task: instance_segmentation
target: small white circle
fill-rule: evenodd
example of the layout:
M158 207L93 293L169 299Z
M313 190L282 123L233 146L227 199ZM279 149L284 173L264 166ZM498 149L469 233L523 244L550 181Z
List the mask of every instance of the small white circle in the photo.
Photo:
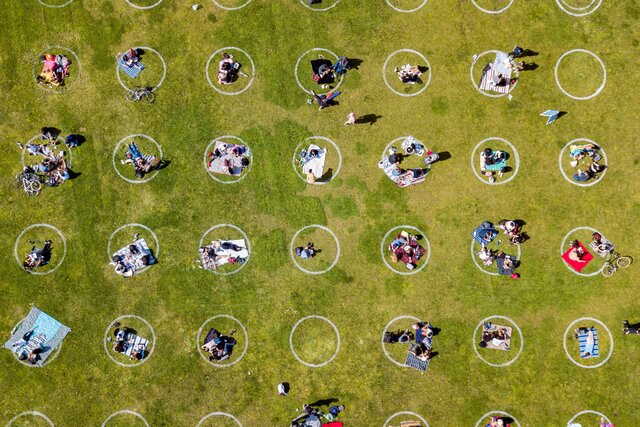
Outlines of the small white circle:
M387 268L393 272L400 275L411 275L416 274L424 269L428 263L431 255L431 250L430 243L425 233L416 227L408 225L400 225L389 230L382 239L380 248L383 261ZM411 230L422 236L426 245L427 254L425 259L421 260L423 264L418 268L408 271L399 271L388 263L386 250L388 246L386 242L390 235L397 230Z
M407 315L402 315L397 317L396 317L389 321L383 330L381 338L381 345L384 353L388 360L398 366L406 368L408 366L403 363L399 362L392 357L387 350L385 344L384 337L390 326L398 320L407 319L411 320L415 323L422 321L416 317Z
M21 154L21 161L23 168L27 166L25 162L25 158L28 145L32 144L38 140L39 140L40 136L41 135L36 135L27 141L23 146L23 148ZM73 156L73 151L71 147L66 147L65 145L65 151L66 149L69 153L69 159L66 163L69 168L73 167L72 166Z
M155 91L161 86L164 81L166 77L167 71L167 66L165 61L162 55L156 50L152 48L144 46L137 46L132 48L132 49L136 50L141 49L145 51L150 51L157 55L162 63L163 69L163 73L161 78L158 84L151 89L151 91ZM133 90L125 84L121 78L120 74L121 70L119 65L117 62L119 58L117 56L116 61L116 75L118 80L120 84L125 90L129 91ZM154 5L142 9L146 9L156 6ZM155 4L157 5L163 1L163 0Z
M44 0L38 0L39 3L44 6L52 8L61 8L70 5L73 1L74 0L69 0L62 4L58 5L54 5L46 3Z
M610 358L613 352L614 343L612 334L608 327L601 321L595 318L589 317L582 317L573 321L567 328L564 333L563 338L563 346L565 353L571 362L578 366L582 368L590 369L594 369L599 367L605 364ZM609 351L605 359L597 364L593 365L585 365L574 359L571 355L567 347L567 336L575 324L584 321L593 322L597 323L603 327L609 336L610 342L610 346ZM574 418L581 414L581 413L575 416Z
M248 174L253 164L253 157L251 154L251 159L248 167L242 172L240 176L235 179L231 180L223 180L215 176L215 173L209 170L208 165L208 160L207 156L216 142L221 141L225 139L233 139L238 141L238 145L242 145L245 147L250 148L246 142L240 138L236 136L230 135L224 135L219 137L218 137L211 141L205 150L203 160L205 169L211 178L217 182L224 184L233 184L242 181Z
M230 414L223 412L213 412L209 414L208 414L201 419L197 424L196 427L201 427L204 422L209 418L214 417L225 417L230 419L236 422L239 427L243 427L239 420L234 416Z
M412 9L403 9L396 6L390 1L392 0L386 0L386 3L393 9L398 12L405 13L410 13L415 12L422 8L427 4L428 0L424 0L420 5Z
M480 427L484 420L488 417L496 415L499 415L513 419L515 424L517 427L521 427L521 426L518 420L512 415L506 412L502 411L490 411L483 415L477 422L475 426L476 427Z
M156 343L156 335L153 328L150 323L143 318L137 315L125 314L113 320L106 329L104 337L104 350L108 357L115 363L123 367L128 368L140 366L148 360L152 355L154 351ZM148 327L152 335L151 344L151 350L144 349L147 353L146 357L135 364L126 364L117 360L110 352L108 346L108 338L115 323L125 318L133 318L142 322ZM104 426L111 417L110 417L102 424ZM113 415L115 416L123 411L121 411Z
M401 415L406 415L417 418L418 419L423 423L425 427L429 427L429 425L427 421L420 415L414 412L408 411L401 411L393 414L386 420L383 426L383 427L387 427L392 420L394 418Z
M426 90L430 83L432 75L432 71L430 63L424 55L416 50L410 49L400 49L391 53L386 59L383 65L382 69L382 73L383 79L386 85L391 91L400 96L405 97L411 97L416 96L420 94ZM423 87L415 93L406 94L399 91L393 88L390 84L387 79L386 73L386 69L387 65L392 58L396 55L402 52L406 52L414 54L418 56L423 60L426 65L428 69L428 76L427 81L423 83Z
M150 427L149 424L144 417L140 414L134 411L130 410L120 410L116 412L115 412L108 417L102 424L101 427L106 427L109 421L113 418L121 414L132 415L139 419L144 423L146 427Z
M215 5L220 8L226 10L230 11L234 10L238 10L243 8L247 6L253 0L247 0L246 2L239 6L235 7L229 7L221 5L217 0L212 0Z
M243 269L249 261L251 257L250 241L246 233L238 227L234 225L228 224L218 224L208 229L202 236L199 243L199 247L203 247L205 237L212 231L221 228L227 227L237 231L241 233L245 241L247 250L249 254L245 262L241 263L239 268L235 270L226 272L222 272L215 270L208 270L215 274L224 275L224 276L231 275L237 273Z
M340 255L340 244L338 239L335 233L327 227L317 224L313 224L304 227L298 230L294 235L291 241L289 250L291 258L298 269L307 274L314 275L318 275L326 273L332 269L337 263L339 259ZM304 231L311 228L317 228L325 231L329 233L333 238L336 244L337 250L335 258L331 265L327 268L321 271L313 271L306 269L299 264L297 260L294 248L295 242L298 236Z
M597 4L591 10L584 12L578 13L580 12L574 12L568 9L581 10L591 8L595 2L594 0L587 6L583 7L579 7L571 6L564 0L560 1L556 0L556 2L560 8L562 10L566 13L572 16L577 17L583 17L591 14L595 12L601 5L603 0L598 0Z
M519 170L520 164L520 159L519 154L517 150L514 145L505 139L498 137L489 137L481 141L476 145L472 151L470 160L471 168L475 175L479 180L485 184L494 186L506 184L515 178ZM490 141L499 141L509 146L512 152L513 157L515 162L515 168L511 176L506 179L502 181L491 183L481 175L477 172L477 162L476 153L478 148Z
M580 226L573 229L567 233L562 241L560 249L560 253L562 256L567 249L567 240L571 234L577 231L582 230L587 230L593 232L600 232L593 228L585 226ZM595 272L589 273L583 273L579 272L574 269L563 259L562 260L565 266L573 273L580 276L586 277L590 277L595 276L601 274L601 273L605 266L604 261L602 267Z
M474 248L477 242L472 236L471 241L471 245L470 249L472 260L473 258L474 263L479 270L486 274L494 276L498 276L501 275L497 272L489 271L483 268L478 262L476 258L476 256ZM519 261L521 261L521 245L515 245L517 249L517 253L516 258Z
M582 415L587 414L593 414L604 419L607 423L608 424L612 424L611 420L605 415L602 413L597 411L591 410L583 410L574 415L568 422L567 425L570 426L576 419Z
M134 138L142 138L146 139L156 146L159 153L158 159L161 160L163 159L163 153L160 145L153 138L148 135L144 134L133 134L127 136L123 138L117 143L112 155L112 162L114 169L119 177L128 182L134 184L140 184L145 183L155 178L159 171L158 169L154 170L147 178L141 179L134 179L126 178L118 169L116 161L116 157L121 146L124 142L130 140Z
M329 54L335 57L337 62L339 56L330 50L323 48L312 48L303 53L297 60L295 65L294 72L295 78L298 85L305 93L310 94L312 93L312 90L306 89L304 85L301 82L299 78L298 73L300 63L305 56L310 53L315 51L324 52ZM341 74L337 84L334 89L329 90L334 92L338 90L339 87L342 83L344 79L344 74ZM328 91L324 94L329 93Z
M575 100L586 100L591 99L598 95L604 88L607 80L607 73L606 68L602 60L594 53L588 50L582 49L573 49L566 52L560 56L555 65L554 70L554 74L556 83L560 90L567 96ZM581 97L572 95L563 88L559 80L558 73L558 69L562 60L570 54L576 52L585 53L592 56L598 61L602 68L603 72L603 80L601 84L595 92L590 95Z
M52 50L61 50L65 51L69 53L74 57L75 61L74 65L77 65L77 76L79 77L82 70L80 61L78 55L72 50L68 48L62 46L56 45L50 45L38 54L38 60L34 64L32 68L32 75L35 82L38 74L37 67L41 65L40 57L45 54L50 52ZM47 92L59 94L64 93L60 90L51 87L42 85L37 85ZM58 89L70 88L77 79L73 79L71 86L66 84L62 87L58 87Z
M221 314L212 317L206 320L202 325L198 331L196 338L196 347L202 358L207 362L214 366L221 368L226 368L234 365L240 361L244 356L248 348L248 344L249 338L247 331L243 324L236 318L229 315ZM236 322L241 328L243 332L245 337L245 341L244 348L240 356L235 360L229 363L224 364L222 363L216 363L209 360L203 353L200 348L201 344L200 343L201 335L203 331L205 326L210 323L214 320L220 318L227 318L232 320Z
M296 322L291 331L289 339L290 347L291 352L296 359L297 360L304 365L309 367L316 368L325 366L333 361L337 355L340 349L341 341L340 334L336 325L332 321L325 317L317 315L310 315L304 317ZM300 324L304 321L310 319L317 319L322 320L328 323L333 329L336 335L337 339L337 346L335 351L331 358L324 362L318 364L314 364L306 362L299 357L295 351L293 343L293 338L295 331Z
M323 8L315 8L311 7L308 3L308 0L300 0L300 3L307 8L314 11L318 12L322 12L327 11L335 7L342 0L335 0L333 4L327 7Z
M485 55L490 53L501 54L505 53L497 50L487 50L475 56L471 64L470 69L470 76L472 84L477 91L483 95L488 97L497 98L502 97L506 95L511 93L515 88L519 81L519 73L517 69L513 67L513 71L516 79L514 83L510 85L510 87L507 93L500 93L494 94L486 92L479 88L479 84L474 80L474 68L478 60Z
M227 95L232 96L239 95L245 92L252 84L254 80L255 76L255 66L253 61L249 54L245 51L237 47L232 46L228 46L217 50L211 54L207 61L205 69L206 77L209 84L215 91L223 95ZM249 82L241 90L233 92L225 91L219 88L215 85L211 79L209 72L209 68L212 61L216 55L222 52L229 50L235 50L240 52L245 55L248 59L251 65L251 76Z
M155 233L148 227L142 224L134 223L129 223L121 226L114 231L110 237L108 241L107 248L107 256L109 261L111 263L113 254L111 251L111 246L112 240L115 236L118 233L125 228L130 227L138 227L143 228L146 232L150 233L154 240L156 246L153 254L156 259L159 257L160 251L160 245L157 237ZM136 274L139 274L148 269L151 266L149 265L142 268L136 269Z
M153 4L154 5L146 6L141 6L137 5L131 0L124 0L132 7L141 10L147 10L155 7L159 5L164 1L162 0L160 0Z
M25 411L13 417L6 425L6 427L11 427L14 422L20 418L28 416L32 416L41 418L45 420L51 427L55 427L54 424L51 419L44 414L40 412L36 411Z
M502 13L511 7L515 0L511 0L507 5L501 9L497 10L486 9L482 7L477 4L476 0L471 0L475 7L483 12L490 14L498 14Z
M43 363L41 367L45 366L52 362L53 360L57 358L60 353L63 342L61 342L54 351ZM28 360L20 360L17 353L13 353L16 360L24 366L31 368L37 368L41 366L34 364L28 363ZM14 327L12 330L17 330L24 320L20 320Z
M595 142L589 139L583 138L578 138L568 142L562 149L559 155L559 167L562 174L565 179L572 184L577 186L584 187L589 187L594 185L600 182L604 177L608 169L608 160L605 152L603 148ZM578 182L572 179L568 176L564 170L563 165L563 157L565 152L567 148L576 143L583 141L588 144L593 144L599 147L599 151L604 159L605 168L596 181L592 179L589 183Z
M340 150L337 144L332 140L328 138L321 136L312 136L305 139L305 142L310 141L319 140L328 143L333 146L336 151L338 155L338 165L330 180L326 181L315 181L312 185L325 185L329 183L335 179L338 175L341 169L343 160ZM298 177L306 183L307 182L305 177L298 169L297 165L298 155L298 151L303 144L301 142L296 148L293 155L292 161L292 165Z
M22 269L27 272L33 275L45 275L50 274L56 271L60 266L63 262L66 256L67 248L67 243L66 239L62 233L59 229L49 224L43 223L36 223L38 224L33 224L25 228L18 236L14 245L14 255L16 260ZM61 258L57 265L50 270L46 271L27 271L24 267L20 260L18 252L18 248L19 242L26 232L37 227L47 228L54 231L58 234L62 241L63 245L63 253Z
M480 321L474 331L472 338L472 345L474 350L476 354L482 361L490 366L495 367L504 367L508 366L512 364L518 359L522 352L524 347L524 337L522 332L518 325L515 322L515 321L508 317L499 315L492 315ZM494 319L500 319L505 320L511 323L515 328L519 334L521 339L520 346L519 350L515 357L509 361L501 364L492 363L483 358L478 349L476 338L478 331L483 325L487 321Z

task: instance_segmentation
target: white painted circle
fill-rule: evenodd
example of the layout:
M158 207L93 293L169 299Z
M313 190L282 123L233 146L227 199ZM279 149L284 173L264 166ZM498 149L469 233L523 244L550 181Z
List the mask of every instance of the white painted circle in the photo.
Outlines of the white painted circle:
M18 245L20 240L24 235L27 232L32 229L39 227L47 228L52 230L56 232L60 237L63 243L63 253L61 258L57 265L50 270L46 271L47 272L30 271L27 273L34 275L41 275L41 276L53 273L58 269L63 262L66 256L67 248L67 243L66 239L61 231L57 228L49 224L43 223L38 223L30 225L24 229L19 235L16 240L14 246L14 255L16 260L21 268L26 272L27 271L22 264L18 252Z
M486 274L494 276L501 276L498 272L489 271L483 268L477 261L475 252L474 247L477 242L472 236L471 241L471 246L470 248L471 256L477 268ZM516 257L519 262L521 261L521 245L515 245L517 249L517 253Z
M32 71L32 75L35 83L36 77L40 73L36 71L36 66L41 66L40 57L44 54L49 52L52 50L61 50L70 53L74 58L76 62L72 64L76 64L78 69L77 72L78 79L82 70L80 61L78 55L72 50L68 48L62 46L56 45L50 45L38 54L38 61L33 64ZM61 94L63 91L52 88L44 85L40 85L36 83L36 85L41 87L44 90L51 93ZM73 81L71 86L66 84L62 87L58 87L58 89L62 89L69 88L73 87Z
M243 8L247 6L253 0L247 0L246 2L239 6L235 7L229 7L221 5L217 0L212 0L215 5L220 8L226 10L230 11L234 10L238 10Z
M249 255L246 259L244 263L241 263L240 267L235 270L227 272L220 272L216 270L212 271L210 270L206 270L215 274L224 275L224 276L231 275L237 273L243 269L248 263L251 258L251 253L250 242L248 237L246 233L238 227L234 225L230 224L218 224L208 229L202 236L199 243L199 247L203 247L205 237L212 231L221 228L227 227L235 230L241 233L246 243L247 249Z
M23 148L21 154L21 161L23 168L26 167L25 159L26 153L26 149L27 145L32 144L36 141L40 139L40 135L36 135L27 141L23 146ZM69 160L66 162L68 167L72 167L73 156L72 152L72 148L65 145L64 150L69 152Z
M147 178L141 179L134 179L126 178L118 169L116 161L116 157L120 148L124 142L136 138L142 138L146 139L155 145L159 152L158 159L161 160L163 159L163 153L160 145L153 138L148 135L144 134L133 134L127 136L123 138L117 143L112 155L112 162L114 169L119 177L128 182L134 184L140 184L145 183L155 178L159 171L158 169L154 170Z
M141 10L146 10L151 9L159 5L164 1L162 0L160 0L153 4L154 5L146 6L140 6L133 3L133 0L124 0L132 7Z
M145 46L137 46L132 48L135 50L142 49L145 51L150 51L159 57L162 63L163 69L163 73L161 78L159 82L156 86L151 89L152 92L157 90L161 86L164 81L166 77L167 71L167 66L165 61L162 55L156 50L152 48ZM117 56L116 61L116 74L118 81L123 88L128 91L133 91L123 81L120 75L121 71L119 66L117 62L119 58ZM164 0L160 0L159 2L154 5L149 7L141 8L142 9L148 9L156 6ZM126 1L129 2L129 0Z
M156 343L156 335L153 328L150 323L143 318L137 315L125 314L115 319L110 323L105 332L104 339L104 348L105 352L110 359L116 364L126 368L136 367L141 365L150 359L155 349ZM145 358L140 361L133 364L126 364L117 360L110 352L107 339L110 334L114 324L119 321L128 318L133 318L143 322L149 329L151 333L152 337L151 348L148 352L148 354ZM103 427L104 426L111 417L110 417L103 423ZM113 415L115 416L121 412L119 412Z
M411 97L416 96L420 94L426 90L430 83L432 75L432 69L430 64L426 57L421 53L416 50L410 49L400 49L391 53L386 59L383 65L382 70L383 79L386 85L391 91L400 96L405 97ZM418 56L425 62L428 69L428 76L427 81L423 83L423 87L415 93L408 94L400 92L393 88L390 84L387 79L386 72L386 68L389 61L397 54L403 52L413 53Z
M130 410L122 410L115 412L108 417L102 424L101 427L106 427L109 421L113 418L119 415L123 414L132 415L139 419L144 423L146 427L149 427L149 424L144 417L140 414L134 411Z
M49 426L54 427L55 427L54 424L51 419L44 414L40 412L36 411L25 411L13 417L6 425L6 427L11 427L14 422L20 418L28 416L32 416L41 418L45 420L48 424Z
M249 337L246 329L242 323L238 319L234 317L229 315L221 314L212 317L206 320L202 325L198 331L196 338L196 346L198 351L203 359L208 363L216 367L222 368L226 368L234 365L242 359L246 353L248 346ZM201 335L205 326L217 318L227 318L232 320L236 322L241 328L245 336L245 343L244 348L240 356L235 360L227 364L217 363L210 361L203 353L200 348L201 344L200 343Z
M483 12L490 14L499 14L505 11L511 7L515 0L511 0L507 5L501 9L497 10L486 9L482 7L477 4L476 0L471 0L475 7Z
M207 61L205 69L206 77L209 84L215 91L223 95L235 96L241 94L247 90L252 84L254 80L255 76L255 66L253 61L249 54L245 51L237 47L232 46L228 46L217 50L211 54ZM212 81L209 72L209 68L212 61L216 55L227 50L235 50L240 52L246 56L249 60L251 65L251 76L249 82L245 86L245 87L238 91L232 92L225 91L217 87Z
M333 4L327 7L323 8L313 8L308 4L306 0L300 0L300 3L307 8L314 11L318 12L322 12L327 11L335 7L342 0L335 0Z
M573 10L582 11L586 10L592 7L598 0L591 0L591 1L588 5L579 7L571 5L568 0L560 0L561 3L568 8Z
M558 87L565 95L575 100L586 100L591 99L598 95L604 88L606 84L607 78L607 73L606 68L602 60L594 53L588 50L582 49L572 49L562 54L555 64L554 71L555 80ZM601 66L603 71L603 80L601 84L595 92L590 95L581 97L572 95L563 88L559 80L558 73L558 69L562 60L570 54L575 52L579 52L589 54L597 60Z
M60 353L63 342L60 342L55 351L50 355L44 363L43 361L42 367L46 366L54 360ZM33 364L28 363L27 360L19 360L18 355L12 352L16 360L24 366L31 368L36 368L41 366ZM16 330L21 324L24 320L20 320L14 327L12 330Z
M431 250L430 243L425 233L416 227L408 225L401 225L393 228L388 231L382 239L380 248L383 261L387 268L393 272L400 275L411 275L416 274L424 269L428 263L431 255ZM386 251L387 247L386 242L390 235L395 231L400 229L404 230L405 229L412 230L421 235L426 243L426 247L427 251L426 259L422 260L423 264L418 268L408 271L399 271L389 264Z
M610 358L613 352L614 345L613 336L611 332L607 326L601 321L595 318L589 317L582 317L573 321L567 328L564 333L563 338L563 346L565 353L571 362L578 366L582 368L590 369L594 369L599 367L605 364ZM607 355L604 360L595 365L584 365L572 357L567 347L567 336L571 330L574 325L582 321L586 321L598 323L600 325L604 328L609 336L610 342L610 346L609 351ZM574 418L581 414L583 414L579 412Z
M241 181L247 176L251 169L253 164L253 151L252 153L251 160L249 165L237 179L227 181L216 177L214 173L210 171L207 165L208 160L207 155L216 142L225 139L233 139L239 141L239 145L243 145L250 148L248 144L243 140L237 136L229 135L223 135L212 140L206 148L204 154L204 165L205 169L211 178L217 182L224 184L233 184Z
M339 331L337 327L332 321L325 317L317 315L310 315L304 317L296 322L291 331L289 339L290 347L291 352L297 361L308 367L316 368L325 366L332 362L335 358L340 350L341 340ZM295 351L293 343L293 338L295 331L300 324L304 321L309 319L318 319L327 322L333 329L336 335L337 339L337 346L335 351L331 358L324 362L318 364L314 364L306 362L299 357Z
M317 224L313 224L304 227L298 230L294 235L291 241L289 250L291 258L298 269L307 274L314 275L318 275L326 273L332 269L337 263L340 257L340 244L338 239L335 233L327 227ZM331 265L327 268L321 271L313 271L306 269L299 264L296 258L294 248L295 242L300 233L311 228L318 228L327 232L332 236L336 244L337 250L335 258Z
M490 411L483 415L477 422L475 426L476 427L480 427L484 420L490 416L499 415L513 419L515 424L517 427L521 427L521 426L518 420L512 415L506 412L502 411Z
M142 224L136 223L129 223L121 226L114 231L111 235L108 241L107 248L107 256L109 261L111 263L113 254L111 251L111 242L115 235L125 228L130 227L139 227L150 233L154 240L156 246L154 254L153 253L154 258L158 259L160 252L160 245L157 237L155 233L148 227ZM135 271L137 275L148 269L151 266L149 265Z
M384 337L390 326L398 320L407 319L414 321L413 323L422 321L416 317L407 315L402 315L397 317L396 317L389 321L383 330L381 338L381 343L382 349L387 359L396 365L404 368L409 367L403 363L399 362L392 357L387 350L384 341Z
M593 0L588 6L582 7L577 7L569 5L565 0L556 0L556 2L560 8L562 10L566 13L572 16L577 17L583 17L591 14L595 12L601 5L603 0L597 0L597 3L591 10L583 12L575 12L568 9L572 9L576 11L581 11L592 7L596 0Z
M418 414L414 412L408 411L401 411L393 414L386 420L383 426L383 427L387 427L392 420L396 417L402 415L409 415L418 419L423 423L425 427L429 427L428 423L423 417Z
M505 184L509 182L515 178L519 170L520 164L520 158L517 150L514 145L505 139L498 137L489 137L481 141L476 145L472 151L470 160L470 164L473 171L476 177L482 182L487 185L496 186ZM481 175L477 172L476 153L478 149L484 144L490 141L499 141L509 146L512 152L515 162L515 168L510 177L505 180L497 182L491 183Z
M519 73L517 69L513 68L516 80L510 87L509 91L506 93L493 94L485 92L478 87L478 83L474 79L473 72L476 64L479 59L485 55L491 53L500 54L500 53L504 54L505 53L497 50L487 50L477 55L477 56L472 62L470 68L470 76L472 84L477 91L483 95L489 97L493 98L497 98L502 97L511 93L515 88L519 81Z
M74 0L69 0L62 4L58 5L54 5L46 3L44 0L38 0L38 2L42 5L46 7L55 8L61 8L70 5L73 1Z
M332 140L328 138L321 136L312 136L305 139L305 143L307 141L320 140L331 144L336 151L338 155L338 165L335 172L329 181L316 181L311 185L325 185L329 183L335 179L338 175L341 169L343 160L340 150L337 144ZM292 161L292 165L297 176L306 183L308 184L304 175L299 171L296 163L298 159L298 149L304 144L300 143L296 148L293 155Z
M572 184L577 186L584 187L589 187L594 185L600 182L604 177L608 169L608 160L606 154L604 150L600 145L593 141L589 139L583 138L578 138L568 142L565 146L564 146L559 155L559 167L562 174L565 179ZM598 146L604 160L605 164L605 168L597 180L591 180L591 182L584 183L575 181L568 176L564 170L563 165L563 156L567 148L571 145L576 143L576 142L584 141L588 143L593 144Z
M196 427L201 427L204 422L208 419L212 417L225 417L230 419L236 422L239 427L243 427L239 420L234 416L228 413L222 412L213 412L205 416L197 423Z
M579 230L586 230L599 233L599 231L591 227L584 226L580 226L573 229L566 234L561 244L560 250L560 254L563 255L567 248L567 240L571 234ZM584 273L578 272L571 267L565 260L561 258L565 266L573 273L580 276L586 277L590 277L595 276L600 274L604 268L606 263L604 261L602 267L595 272L586 274ZM595 260L595 254L594 257Z
M524 336L521 330L514 320L508 317L499 315L492 315L480 321L474 331L472 338L472 342L473 348L478 358L488 365L494 367L504 367L508 366L512 364L518 359L522 352L524 347ZM483 358L478 349L476 337L478 331L483 325L487 321L494 319L500 319L505 320L511 323L515 328L519 334L521 339L520 346L519 350L515 357L509 361L501 364L492 363Z
M593 414L602 418L609 424L612 424L611 420L605 415L602 413L597 411L591 410L583 410L574 415L568 422L567 425L570 426L576 419L582 415L587 414Z
M311 52L318 51L327 53L335 57L337 62L339 56L330 50L323 48L312 48L303 53L297 60L295 65L294 72L295 78L298 85L305 93L310 94L313 92L305 88L301 82L299 78L298 73L300 63L305 56ZM339 87L342 83L344 79L344 73L339 76L338 82L334 88L329 91L324 93L325 94L329 93L330 91L334 92L338 90Z
M393 9L398 12L405 13L410 13L415 12L424 7L428 1L429 0L424 0L420 5L412 9L403 9L396 6L390 1L392 0L386 0L386 3Z

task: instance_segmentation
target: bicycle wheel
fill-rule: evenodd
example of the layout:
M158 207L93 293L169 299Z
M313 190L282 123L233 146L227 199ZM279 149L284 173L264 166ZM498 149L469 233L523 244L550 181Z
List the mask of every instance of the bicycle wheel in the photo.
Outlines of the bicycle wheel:
M625 268L629 266L632 263L632 259L630 257L626 256L622 256L618 258L616 262L618 267L621 268Z
M39 180L25 180L24 183L24 189L27 194L32 197L34 197L38 196L41 190L41 184Z
M134 102L138 100L138 96L137 92L132 90L128 90L125 96L126 100L130 102Z
M149 91L144 94L146 95L144 98L145 101L150 104L154 102L155 100L155 93L151 91Z
M614 273L616 270L616 268L611 262L607 261L602 271L603 276L608 277L609 277L614 274Z

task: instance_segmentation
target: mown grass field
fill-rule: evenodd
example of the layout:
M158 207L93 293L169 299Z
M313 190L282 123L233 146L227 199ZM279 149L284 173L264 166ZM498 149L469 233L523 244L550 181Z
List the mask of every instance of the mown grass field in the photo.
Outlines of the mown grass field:
M230 412L245 426L287 426L302 403L334 398L347 407L341 418L347 426L382 426L395 411L414 411L434 426L474 426L481 415L493 410L508 411L524 426L564 426L575 413L589 408L604 413L619 427L639 425L640 409L632 403L640 384L640 339L621 334L621 320L640 321L637 264L609 278L572 275L559 257L563 237L574 227L587 226L600 230L624 255L640 254L636 224L640 215L637 90L639 82L640 1L604 2L594 14L579 19L563 12L553 0L517 1L503 14L490 15L477 10L470 1L432 0L416 13L397 13L382 0L343 0L328 12L309 11L296 0L254 0L244 9L226 12L207 0L194 12L190 2L169 0L148 11L134 9L124 1L77 0L64 8L45 8L34 0L2 1L5 23L0 41L0 130L2 134L0 236L0 327L3 339L34 304L72 328L57 358L43 369L27 369L6 350L0 351L0 425L26 409L43 412L58 426L100 425L111 413L125 408L141 413L152 426L195 426L208 412ZM81 175L58 188L47 188L34 200L15 189L14 176L22 167L16 142L32 139L43 125L86 136L86 142L73 150L73 170ZM520 281L481 273L470 258L470 232L483 221L516 218L526 221ZM294 69L298 56L317 46L362 61L357 70L347 71L336 106L318 112L295 81ZM483 97L470 82L472 55L489 50L509 51L516 44L536 51L537 70L522 72L512 100ZM390 320L405 315L428 320L442 330L434 339L435 356L425 374L391 364L381 349L381 332ZM423 185L400 190L376 166L389 141L412 134L434 151L448 151L452 158L434 165ZM126 102L116 75L115 56L133 46L146 46L161 52L168 70L153 105ZM129 223L144 224L156 234L160 245L159 264L125 281L108 265L107 242L116 228ZM250 236L251 256L241 272L227 277L196 268L201 235L215 224L234 224ZM25 274L14 258L14 243L24 227L43 222L61 229L67 241L66 259L54 273L42 276ZM153 354L142 366L124 369L106 356L102 339L110 322L125 313L143 317L152 325L157 337ZM579 102L564 95L555 83L554 67L561 54L577 47L595 52L606 65L606 86L596 98ZM315 369L299 364L289 350L289 336L296 321L311 314L327 317L340 329L340 350L331 364ZM224 369L212 366L200 356L195 335L206 320L221 313L235 317L246 327L249 348L241 361ZM523 330L525 350L513 364L502 368L488 366L474 354L472 337L478 322L491 315L507 315ZM140 132L157 140L170 164L148 183L134 184L119 178L112 164L113 150L121 139ZM288 251L295 231L312 224L326 225L339 237L341 258L329 273L311 276L296 269ZM402 276L386 269L379 248L387 231L399 225L417 226L431 242L430 263L416 275ZM344 159L339 175L328 185L308 186L295 172L291 160L297 146L311 136L324 136L336 142ZM255 63L254 84L238 96L223 96L209 86L204 71L210 54L229 45L245 50ZM581 369L569 361L562 346L565 329L578 317L595 317L612 329L613 343L602 330L602 361L613 344L612 358L598 369ZM609 168L600 183L584 188L569 184L560 173L558 155L567 142L577 138L594 139L606 152ZM222 135L237 135L250 145L254 163L243 181L226 185L210 179L202 161L209 142ZM470 162L472 148L489 136L507 139L519 150L520 167L514 180L492 187L475 178ZM382 64L398 49L416 49L430 61L431 80L427 89L415 97L399 97L384 85ZM68 88L55 95L34 84L33 72L39 56L49 45L73 49L81 63L72 65ZM581 97L593 92L604 78L601 68L590 56L568 56L557 73L565 89ZM337 348L330 326L316 319L301 324L293 338L299 355L313 364L323 360ZM161 63L148 52L148 68L140 77L141 84L158 84ZM350 112L379 116L373 124L342 125ZM549 108L568 112L549 127L540 113ZM293 389L287 398L276 395L276 384L287 380ZM122 416L107 425L143 425L132 416ZM313 88L307 60L302 62L299 77ZM482 7L499 9L509 2L477 0ZM422 1L397 0L398 7L416 8ZM311 269L323 269L328 261L317 257ZM329 236L323 255L335 255ZM208 419L209 425L228 426L223 419ZM391 73L389 80L400 91L406 90ZM113 238L127 243L128 231ZM491 361L502 364L502 353Z

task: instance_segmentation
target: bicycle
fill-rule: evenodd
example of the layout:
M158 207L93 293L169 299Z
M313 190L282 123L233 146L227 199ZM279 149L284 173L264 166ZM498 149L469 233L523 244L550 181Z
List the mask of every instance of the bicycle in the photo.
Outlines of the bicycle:
M150 104L154 102L155 98L155 95L152 88L147 87L143 88L137 87L132 90L128 90L126 94L127 101L132 102L143 100Z
M610 277L612 275L620 268L625 268L629 266L632 262L631 257L627 256L620 256L620 254L614 251L611 251L607 260L602 270L602 274L606 277Z
M34 197L38 196L42 188L42 184L41 179L38 175L32 172L27 172L23 171L16 174L16 179L19 185L28 196Z

